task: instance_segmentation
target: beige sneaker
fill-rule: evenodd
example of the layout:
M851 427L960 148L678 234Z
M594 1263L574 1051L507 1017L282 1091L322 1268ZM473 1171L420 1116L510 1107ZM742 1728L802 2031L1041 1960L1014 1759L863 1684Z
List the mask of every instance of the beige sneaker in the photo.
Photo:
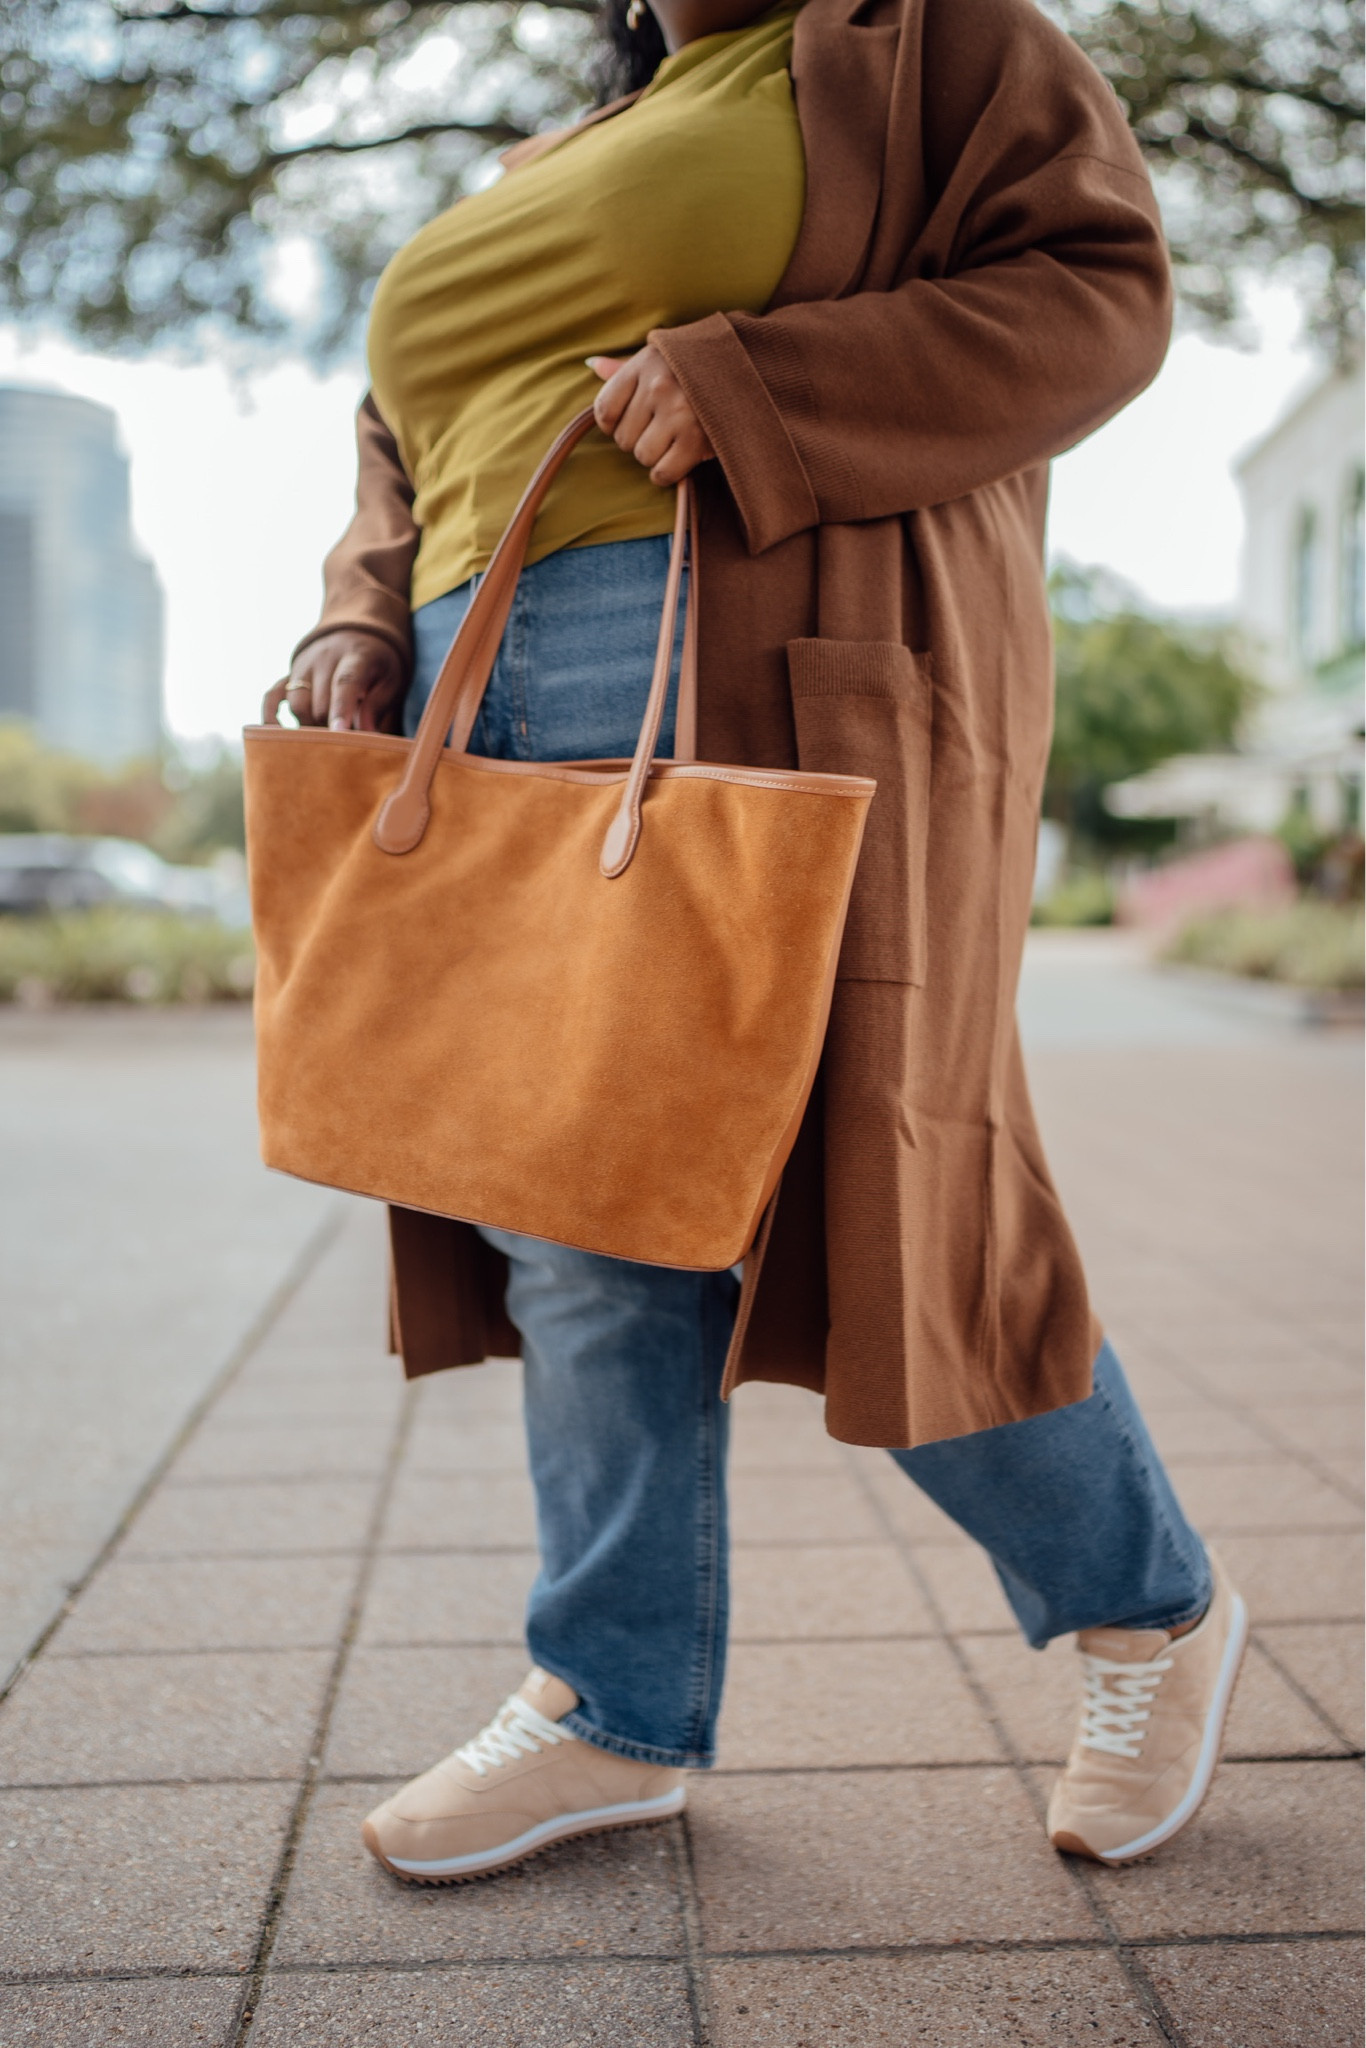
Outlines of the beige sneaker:
M568 1837L663 1819L682 1810L685 1800L682 1770L627 1759L578 1740L555 1725L578 1703L577 1694L561 1680L535 1667L481 1734L378 1806L363 1824L364 1845L391 1873L408 1881L431 1884L459 1882L493 1872Z
M1055 1848L1112 1865L1129 1861L1163 1844L1191 1819L1207 1792L1218 1760L1223 1728L1246 1643L1248 1626L1245 1606L1213 1556L1214 1589L1209 1609L1194 1629L1174 1637L1164 1630L1091 1629L1078 1634L1087 1694L1080 1727L1066 1769L1053 1790L1047 1817L1048 1835Z

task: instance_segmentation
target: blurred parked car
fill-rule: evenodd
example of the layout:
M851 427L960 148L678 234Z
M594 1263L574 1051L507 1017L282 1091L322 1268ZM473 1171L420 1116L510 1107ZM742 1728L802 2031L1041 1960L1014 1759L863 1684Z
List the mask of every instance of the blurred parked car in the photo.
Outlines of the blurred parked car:
M187 915L210 916L232 926L249 922L244 883L244 867L239 856L229 855L206 867L173 866L141 843L115 838L84 838L61 834L0 834L0 915L88 909L108 905L172 911Z

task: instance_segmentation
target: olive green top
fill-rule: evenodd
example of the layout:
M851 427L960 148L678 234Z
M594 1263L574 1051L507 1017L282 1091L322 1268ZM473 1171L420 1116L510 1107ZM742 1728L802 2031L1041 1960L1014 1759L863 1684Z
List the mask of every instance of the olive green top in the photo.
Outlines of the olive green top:
M704 37L666 59L648 89L623 113L573 133L428 224L393 258L378 282L370 318L369 358L376 403L394 435L415 492L415 520L423 532L411 582L414 607L456 587L485 564L535 464L560 428L601 389L585 357L630 354L654 327L676 326L721 311L761 311L770 299L794 247L805 200L804 158L788 70L795 6L783 4L742 30ZM595 431L575 450L538 516L529 560L566 547L658 534L671 529L674 493L655 486L633 458Z

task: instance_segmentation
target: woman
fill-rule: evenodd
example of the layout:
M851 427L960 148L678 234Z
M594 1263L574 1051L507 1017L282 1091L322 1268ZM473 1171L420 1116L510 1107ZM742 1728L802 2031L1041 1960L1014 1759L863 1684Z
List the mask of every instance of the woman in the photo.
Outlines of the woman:
M711 1763L727 1612L724 1396L746 1379L784 1380L822 1392L834 1436L881 1446L988 1550L1029 1642L1077 1630L1087 1698L1047 1824L1058 1849L1120 1863L1169 1838L1207 1790L1246 1630L1244 1607L1183 1517L1087 1294L1032 1120L1013 1017L1051 712L1051 657L1041 558L1048 461L1143 388L1166 347L1169 285L1152 194L1112 93L1028 0L817 0L763 10L752 0L651 0L669 56L635 0L643 92L513 154L505 179L425 228L382 278L374 304L356 519L327 562L324 616L296 655L287 700L304 722L414 724L478 574L537 456L594 389L598 422L548 499L473 745L523 758L629 755L640 718L677 481L695 473L700 502L701 757L870 775L877 778L818 1090L761 1239L738 1278L632 1265L453 1221L392 1210L397 1342L410 1374L520 1350L543 1558L527 1614L535 1670L486 1728L369 1817L366 1844L398 1876L441 1883L499 1868L557 1838L678 1811L685 1770Z

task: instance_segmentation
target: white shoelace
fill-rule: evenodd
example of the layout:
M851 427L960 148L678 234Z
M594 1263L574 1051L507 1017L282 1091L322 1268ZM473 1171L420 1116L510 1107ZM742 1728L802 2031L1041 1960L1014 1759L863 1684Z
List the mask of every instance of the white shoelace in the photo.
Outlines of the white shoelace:
M1085 1747L1132 1759L1140 1755L1152 1704L1166 1672L1172 1668L1171 1657L1144 1663L1120 1662L1083 1652L1084 1677L1086 1689L1081 1740Z
M508 1698L493 1719L481 1733L455 1752L455 1756L482 1777L491 1768L496 1769L525 1755L538 1754L543 1746L555 1746L566 1739L564 1731L515 1693Z

